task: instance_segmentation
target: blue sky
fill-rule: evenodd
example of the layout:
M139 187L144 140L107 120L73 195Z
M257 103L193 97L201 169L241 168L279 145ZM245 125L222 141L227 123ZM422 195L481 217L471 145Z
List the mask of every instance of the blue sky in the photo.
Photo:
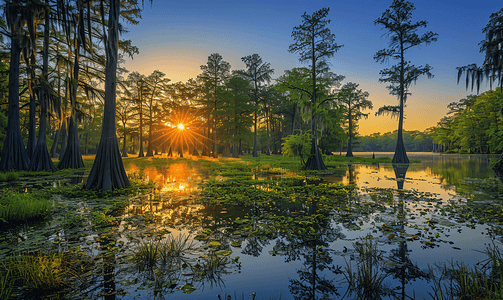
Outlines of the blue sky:
M373 59L374 54L387 46L387 39L381 36L386 32L373 23L392 2L391 0L313 1L261 1L202 1L186 0L178 2L155 0L151 5L146 1L140 24L128 26L129 33L121 37L129 39L140 49L140 53L132 60L127 57L125 66L128 70L148 74L157 69L163 72L174 82L195 78L200 72L200 65L205 64L210 53L220 53L233 69L244 69L241 57L257 53L276 71L272 78L277 78L286 70L303 65L298 60L298 56L287 51L293 41L291 34L293 27L301 24L303 12L310 14L323 7L331 7L328 18L332 20L329 26L338 43L344 45L331 60L331 71L346 76L345 82L357 82L362 89L370 93L370 99L374 104L374 109L368 119L360 121L360 134L394 131L397 127L397 120L385 116L377 117L373 114L381 105L393 105L398 102L394 96L389 95L385 85L378 82L380 70L391 65L376 63ZM482 63L484 56L480 53L478 44L484 37L482 30L488 22L490 14L496 12L503 7L503 2L491 0L467 1L443 0L413 0L416 9L413 13L413 21L426 20L428 24L427 30L439 33L438 42L411 50L407 55L407 59L418 65L430 64L435 77L431 79L422 78L411 89L412 94L407 101L405 130L422 130L435 125L447 111L447 104L465 97L472 92L465 90L464 84L457 85L457 67L473 63ZM484 83L482 91L489 89Z

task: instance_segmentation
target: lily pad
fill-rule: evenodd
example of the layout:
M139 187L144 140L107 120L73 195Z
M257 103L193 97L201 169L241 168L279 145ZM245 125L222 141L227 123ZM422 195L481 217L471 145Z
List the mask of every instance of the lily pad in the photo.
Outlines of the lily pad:
M242 243L238 241L232 241L231 244L232 247L241 247Z
M189 294L195 291L196 290L192 284L185 284L182 288L183 293L188 294Z
M232 250L223 250L215 252L216 255L227 256L229 256L232 252Z
M221 244L220 242L216 241L211 241L208 245L211 247L215 247L215 248L220 246Z
M205 234L201 234L197 235L193 238L196 240L202 241L207 239L209 237Z

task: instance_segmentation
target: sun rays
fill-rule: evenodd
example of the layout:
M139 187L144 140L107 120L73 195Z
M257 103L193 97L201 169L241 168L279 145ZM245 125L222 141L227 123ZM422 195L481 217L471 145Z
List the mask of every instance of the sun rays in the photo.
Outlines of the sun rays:
M180 106L173 110L169 117L164 121L162 126L156 131L157 137L153 140L164 149L171 149L178 152L180 156L183 156L183 152L188 151L195 148L196 152L203 147L207 147L205 141L209 139L204 134L204 127L205 119L198 110L185 106Z

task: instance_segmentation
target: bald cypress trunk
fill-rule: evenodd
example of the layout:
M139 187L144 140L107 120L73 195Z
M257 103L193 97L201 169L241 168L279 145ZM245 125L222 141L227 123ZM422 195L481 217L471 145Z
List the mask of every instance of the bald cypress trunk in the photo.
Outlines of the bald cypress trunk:
M316 68L316 61L315 56L313 53L312 58L312 82L313 86L312 91L312 98L311 127L312 143L311 152L309 157L305 164L304 169L309 170L325 170L327 169L323 161L321 154L317 145L317 127L315 111L316 111ZM313 38L312 43L312 48L314 52L315 46L314 45L315 41Z
M120 0L110 0L110 6L108 28L108 37L105 38L105 48L107 60L105 74L105 99L103 123L102 133L95 160L87 181L84 186L85 189L97 189L105 191L128 187L130 183L127 177L121 157L116 134L115 114L116 106L116 76L118 53L118 37L120 6Z
M21 50L19 38L20 38L16 25L11 25L11 55L9 77L9 83L8 87L9 91L8 100L9 100L8 117L7 130L1 155L0 170L4 171L19 170L27 170L29 165L30 160L26 152L21 134L19 115L19 67Z
M399 121L397 141L395 152L392 163L409 163L409 160L407 156L403 140L403 127L404 111L405 93L406 93L405 89L404 78L405 74L404 65L405 64L403 51L403 44L401 47L401 53L400 76L400 104Z
M349 103L349 124L349 134L348 143L348 147L346 155L346 157L353 157L352 146L352 121L351 108L351 104Z
M45 19L43 51L43 61L42 80L41 89L39 95L40 113L40 118L39 135L35 150L30 163L29 168L30 171L57 171L52 161L47 148L46 134L47 116L47 97L49 93L48 78L48 64L49 30L49 13L46 11Z
M79 63L81 42L81 35L80 33L84 26L83 17L83 6L79 6L79 21L76 33L75 53L73 71L73 76L71 79L70 87L71 107L71 113L70 120L68 124L68 139L66 147L62 157L60 157L60 161L57 168L61 169L70 168L75 169L84 167L84 165L80 149L76 115L77 113L76 106L76 101L79 76Z

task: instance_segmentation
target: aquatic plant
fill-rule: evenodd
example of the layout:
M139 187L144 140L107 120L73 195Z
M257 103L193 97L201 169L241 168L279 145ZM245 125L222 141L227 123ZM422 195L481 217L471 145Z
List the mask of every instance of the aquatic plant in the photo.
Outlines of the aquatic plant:
M434 277L435 270L430 267L430 273L435 280L434 296L438 299L456 299L460 297L466 299L503 299L503 255L500 250L496 245L491 245L484 251L488 258L476 264L472 267L467 266L464 262L451 262L450 265L437 266L436 269L440 271L440 276Z
M356 259L357 263L355 267L352 266L351 262L346 261L346 267L343 273L348 284L348 290L349 294L355 293L359 299L380 299L380 296L390 293L384 285L384 281L389 275L383 270L383 262L382 251L378 250L377 243L371 238L366 237L352 244L357 255Z
M192 237L181 234L175 237L171 233L164 240L154 239L150 239L146 241L141 241L140 245L135 250L133 254L133 261L142 268L146 267L151 268L160 264L164 265L173 261L173 259L179 258L189 251L194 250L195 249Z
M32 218L41 218L50 214L52 206L48 199L46 194L40 192L32 193L25 193L15 192L9 189L2 189L0 192L0 221L7 222L13 222L20 221Z
M52 294L61 292L67 287L76 279L80 279L85 273L89 271L90 261L77 247L64 252L40 253L25 253L7 258L4 262L5 272L7 279L0 280L0 285L6 284L7 290L12 287L7 285L10 280L15 280L15 284L28 290L29 293L35 293Z
M19 173L17 172L8 172L4 173L0 173L0 182L11 181L17 180L19 177Z
M164 264L168 262L173 258L179 257L183 255L187 252L195 249L194 243L190 235L181 234L175 237L170 233L167 238L161 242L159 252L159 256L161 260Z
M7 270L5 271L0 272L0 300L4 300L8 299L11 295L11 292L13 288L14 284L14 281L11 270ZM5 269L5 266L2 267Z

